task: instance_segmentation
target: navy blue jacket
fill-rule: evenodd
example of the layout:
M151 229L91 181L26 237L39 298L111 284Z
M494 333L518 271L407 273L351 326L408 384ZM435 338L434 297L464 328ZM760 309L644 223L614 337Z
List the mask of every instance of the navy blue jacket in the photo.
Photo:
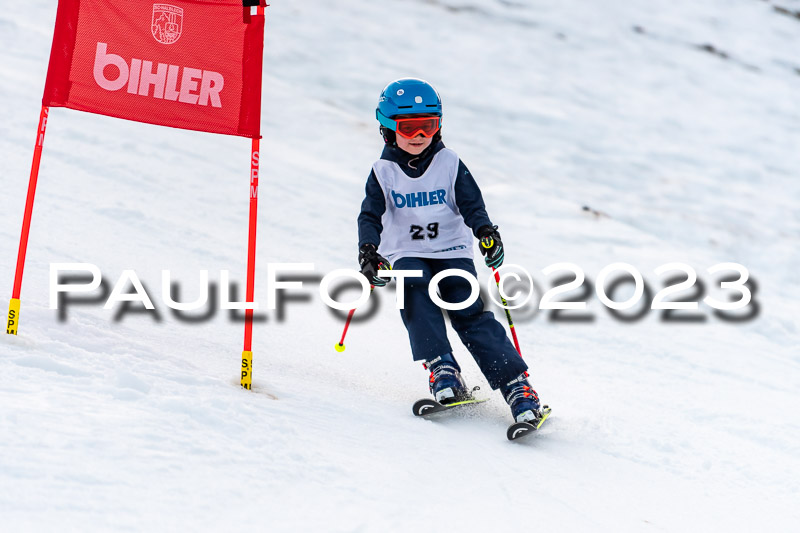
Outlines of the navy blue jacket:
M465 222L477 238L477 230L486 225L491 225L479 187L465 165L460 160L454 188L456 204ZM358 219L359 247L366 243L370 243L376 246L380 245L380 235L383 228L381 220L386 208L384 193L373 171L371 171L365 187L365 196ZM418 156L411 155L397 147L386 145L380 159L396 162L408 177L418 178L426 171L433 159L434 155L446 146L440 141L434 146L430 147Z

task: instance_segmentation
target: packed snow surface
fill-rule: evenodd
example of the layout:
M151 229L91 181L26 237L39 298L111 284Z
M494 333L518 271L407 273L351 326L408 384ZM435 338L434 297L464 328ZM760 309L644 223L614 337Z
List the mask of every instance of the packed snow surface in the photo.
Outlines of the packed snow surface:
M161 269L170 269L187 301L197 297L201 268L217 283L223 268L242 289L245 278L250 142L245 139L163 128L62 109L51 109L27 255L19 336L0 336L0 513L3 531L181 530L342 531L569 531L785 531L797 524L800 469L800 336L798 266L800 262L800 58L800 3L796 0L509 1L505 0L348 1L276 1L267 9L256 299L266 305L268 263L314 263L314 270L285 306L254 325L254 391L238 387L243 325L222 312L195 323L177 319L161 300ZM506 261L525 267L543 289L567 271L545 277L541 269L559 261L577 264L592 282L604 266L622 261L638 268L654 293L665 286L655 267L677 261L694 267L708 294L730 298L708 267L734 261L748 268L756 290L743 321L724 320L702 303L693 322L664 320L661 311L646 311L637 322L615 318L592 291L573 290L566 297L586 300L591 321L557 321L534 305L512 312L534 385L554 413L540 433L513 444L504 437L511 416L499 393L491 391L464 347L450 336L467 380L491 401L434 421L412 417L410 405L427 394L427 373L413 361L391 288L375 291L381 307L372 319L351 324L344 353L333 351L344 322L320 301L316 279L335 268L355 268L358 213L367 174L382 147L373 111L382 86L404 75L428 79L444 98L444 140L471 168L507 247ZM0 206L0 304L5 310L11 291L32 152L55 17L55 1L4 2L0 15ZM102 298L58 312L49 308L50 263L93 262L111 288L125 269L135 270L153 299L159 314L103 308ZM613 297L624 301L632 285L623 285ZM673 297L697 300L692 288ZM489 272L478 262L483 283Z

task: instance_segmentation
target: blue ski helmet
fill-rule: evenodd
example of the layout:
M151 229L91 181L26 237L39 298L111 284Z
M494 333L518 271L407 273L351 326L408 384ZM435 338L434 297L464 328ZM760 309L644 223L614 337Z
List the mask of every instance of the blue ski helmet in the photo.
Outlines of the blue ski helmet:
M403 78L392 82L385 87L381 93L376 111L376 117L380 121L381 117L390 118L399 115L432 114L442 117L442 104L438 92L426 81L414 78Z
M400 115L431 114L442 117L442 105L440 96L434 87L426 81L415 78L401 78L388 84L381 93L376 111L376 117L381 125L381 131L386 142L390 144L394 144L394 122L388 119Z

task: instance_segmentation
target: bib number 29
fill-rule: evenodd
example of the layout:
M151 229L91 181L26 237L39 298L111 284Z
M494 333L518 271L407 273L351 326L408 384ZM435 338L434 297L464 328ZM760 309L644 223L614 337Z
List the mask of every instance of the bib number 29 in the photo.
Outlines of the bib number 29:
M423 240L427 237L429 239L433 239L438 237L439 231L439 222L428 223L426 228L418 225L410 225L410 232L412 240ZM423 234L424 230L427 229L427 234Z

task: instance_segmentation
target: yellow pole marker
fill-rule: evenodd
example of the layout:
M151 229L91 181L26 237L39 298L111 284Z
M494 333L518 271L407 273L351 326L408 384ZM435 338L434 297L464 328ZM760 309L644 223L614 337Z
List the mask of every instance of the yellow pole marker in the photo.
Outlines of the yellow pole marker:
M250 390L252 383L252 351L242 351L242 362L241 385L244 389Z
M343 352L345 349L345 345L341 343L337 343L336 345L335 343L335 350L338 352Z
M6 333L8 334L17 335L17 331L19 318L20 307L21 303L19 299L15 298L12 298L9 303L9 307L7 323L7 328Z

